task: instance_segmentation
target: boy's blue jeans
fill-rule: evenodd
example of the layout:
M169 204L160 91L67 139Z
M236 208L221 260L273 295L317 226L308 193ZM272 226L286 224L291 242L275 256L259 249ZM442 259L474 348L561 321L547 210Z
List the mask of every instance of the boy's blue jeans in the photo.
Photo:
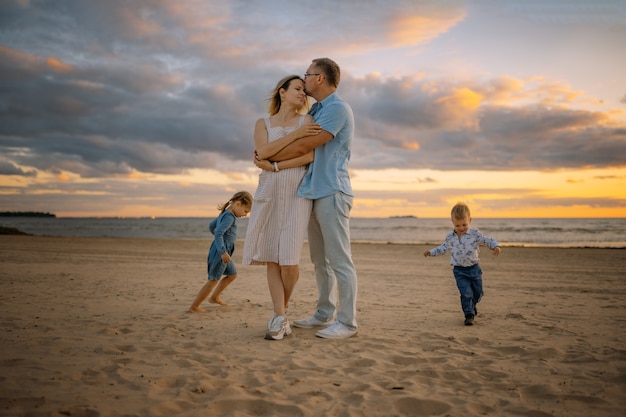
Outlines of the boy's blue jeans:
M478 263L469 267L455 266L454 265L453 272L460 295L461 304L465 317L472 316L472 317L476 315L475 305L479 302L483 295L482 271Z

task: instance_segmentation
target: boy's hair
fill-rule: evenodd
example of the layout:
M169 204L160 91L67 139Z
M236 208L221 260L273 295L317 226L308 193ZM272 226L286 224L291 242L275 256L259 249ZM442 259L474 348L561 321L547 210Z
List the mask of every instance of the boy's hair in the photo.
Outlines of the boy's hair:
M456 220L460 220L466 218L470 218L471 216L470 210L467 204L462 202L459 202L452 208L451 213L451 217Z
M239 201L243 205L250 208L252 207L253 197L249 192L245 191L240 191L233 195L229 201L225 203L218 206L218 210L223 213L232 203Z

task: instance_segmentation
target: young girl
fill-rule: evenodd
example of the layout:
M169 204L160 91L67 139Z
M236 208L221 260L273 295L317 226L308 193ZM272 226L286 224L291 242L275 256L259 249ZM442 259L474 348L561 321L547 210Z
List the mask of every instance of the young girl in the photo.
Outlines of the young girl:
M199 305L213 292L208 302L223 305L227 304L219 297L225 288L236 279L237 275L236 267L231 257L234 251L237 234L237 218L244 217L251 211L253 198L249 192L243 191L237 193L226 203L217 207L221 212L219 216L210 223L209 229L214 236L208 255L208 281L200 290L190 308L188 312L207 312ZM224 278L219 280L224 274Z

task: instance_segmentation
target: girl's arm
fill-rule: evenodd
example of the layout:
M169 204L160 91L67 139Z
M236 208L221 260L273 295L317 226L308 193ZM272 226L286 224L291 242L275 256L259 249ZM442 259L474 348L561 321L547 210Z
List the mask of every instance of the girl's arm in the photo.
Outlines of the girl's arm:
M222 254L222 259L224 259L223 255L224 253L228 254L225 242L224 237L225 232L231 227L236 220L235 216L229 212L228 213L224 213L224 215L218 218L220 222L217 222L214 234L214 242L218 253Z
M260 160L254 157L254 162L256 166L264 170L269 171L276 171L276 167L279 170L293 168L309 164L314 160L314 151L310 151L310 152L304 155L288 160L277 162L272 162L268 160Z
M301 126L280 139L268 142L268 134L266 125L263 118L257 120L254 131L255 153L260 160L268 159L275 154L294 141L303 137L315 135L321 130L321 126L312 122L312 116L307 115L302 126Z
M220 216L218 216L210 222L209 226L209 230L211 233L211 234L215 235L215 230L217 225L217 221L219 217Z

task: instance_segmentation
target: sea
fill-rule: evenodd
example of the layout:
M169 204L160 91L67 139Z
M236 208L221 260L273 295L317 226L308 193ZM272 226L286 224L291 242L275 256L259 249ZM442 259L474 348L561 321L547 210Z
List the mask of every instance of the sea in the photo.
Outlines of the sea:
M571 247L626 248L626 218L477 218L472 220L472 226L479 229L485 234L498 240L502 246L543 247ZM0 226L13 227L32 235L49 236L177 239L213 239L207 227L213 218L202 218L198 217L182 218L167 217L159 218L95 218L83 217L79 218L51 217L0 217ZM449 219L442 219L407 217L393 217L391 218L350 218L351 242L398 244L439 244L453 228ZM245 236L248 218L238 220L238 238L242 240Z

